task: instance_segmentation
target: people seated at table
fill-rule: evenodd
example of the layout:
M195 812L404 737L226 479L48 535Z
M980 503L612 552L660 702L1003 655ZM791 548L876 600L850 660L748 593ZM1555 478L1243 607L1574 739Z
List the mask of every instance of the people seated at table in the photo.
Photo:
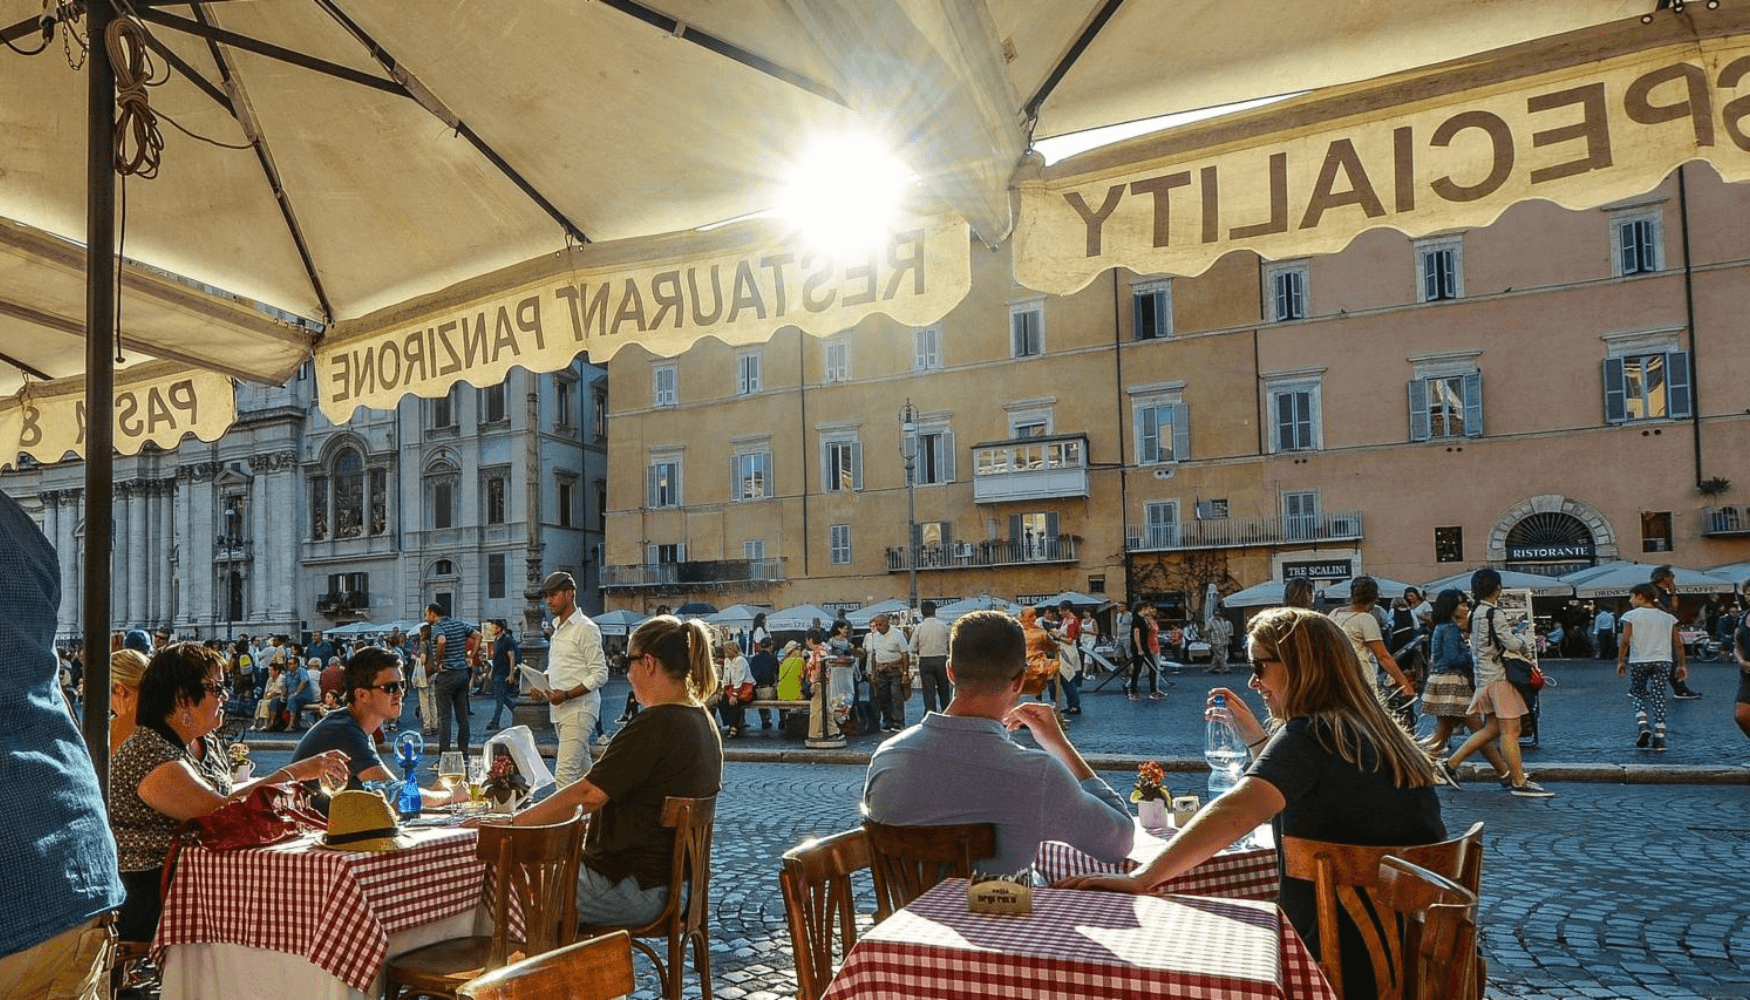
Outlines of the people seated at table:
M0 826L0 858L4 859L9 904L0 924L0 995L11 1000L44 1000L74 996L107 996L111 933L102 921L123 901L123 887L117 875L115 844L105 824L102 790L89 754L61 690L54 638L62 594L58 556L41 530L16 501L0 493L0 651L0 727L7 744L0 771L12 807Z
M210 815L243 788L232 783L228 752L214 733L224 721L225 692L223 655L197 643L183 642L167 645L153 656L141 679L135 729L114 756L111 768L109 818L119 851L119 868L127 894L116 926L121 941L148 941L153 937L161 911L160 880L173 829L185 820ZM288 764L262 779L272 781L319 780L325 773L338 783L346 773L346 760L336 751Z
M721 789L723 762L722 740L703 702L717 689L710 630L703 622L659 615L640 624L627 642L628 679L643 708L610 742L587 775L515 817L514 825L549 824L567 820L579 806L592 815L578 876L578 915L582 924L644 924L659 914L667 901L675 831L661 824L664 801L669 796L696 798L714 796Z
M348 774L346 788L360 791L366 781L395 781L398 776L382 761L373 736L388 720L400 717L407 688L398 656L385 649L369 648L354 654L343 669L345 706L319 720L299 741L292 755L293 763L336 750L346 758ZM467 800L467 786L460 786L452 792L421 788L422 800L428 808Z
M978 611L960 617L952 627L947 668L955 695L944 712L926 714L921 723L883 742L871 759L862 800L867 817L890 825L947 825L986 822L995 824L997 855L975 862L982 871L1012 873L1031 866L1042 841L1063 841L1106 863L1122 861L1131 848L1136 830L1125 801L1093 771L1064 734L1052 704L1020 701L1029 646L1019 621L1001 611ZM1008 734L1024 725L1040 748L1021 747Z
M110 754L114 754L136 728L135 713L137 709L139 684L148 661L146 656L137 650L125 648L112 653L110 663L111 694L110 705L111 714L109 736Z
M1439 842L1447 836L1434 786L1440 783L1433 759L1383 707L1342 628L1323 615L1286 606L1258 614L1249 625L1250 687L1261 695L1269 711L1269 730L1259 723L1238 693L1220 687L1209 693L1224 695L1235 732L1257 756L1238 785L1199 811L1152 863L1128 875L1076 876L1059 882L1059 887L1142 893L1191 869L1269 819L1279 840L1286 836L1365 846L1415 845ZM1375 996L1371 964L1364 944L1350 926L1339 929L1345 1000ZM1307 880L1282 878L1279 903L1300 934L1315 946L1319 933L1313 887Z

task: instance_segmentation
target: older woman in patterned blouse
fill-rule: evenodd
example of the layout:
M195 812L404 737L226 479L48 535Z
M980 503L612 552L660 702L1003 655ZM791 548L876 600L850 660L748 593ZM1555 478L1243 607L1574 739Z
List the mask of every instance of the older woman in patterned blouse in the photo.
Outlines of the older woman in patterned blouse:
M173 830L184 820L209 815L246 787L232 785L227 752L214 733L223 722L226 693L222 655L199 644L185 642L168 645L155 653L140 680L135 728L115 754L111 770L110 824L117 841L122 878L127 895L118 919L119 937L126 941L150 941L161 914L159 886ZM307 781L327 775L339 783L347 779L345 755L331 752L285 766L262 780Z

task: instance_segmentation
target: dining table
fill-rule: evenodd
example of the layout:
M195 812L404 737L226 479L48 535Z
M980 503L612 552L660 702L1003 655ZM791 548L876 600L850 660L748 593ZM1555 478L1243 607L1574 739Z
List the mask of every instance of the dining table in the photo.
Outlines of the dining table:
M946 879L874 927L856 942L829 988L825 1000L984 1000L989 997L1087 1000L1184 998L1188 1000L1333 1000L1335 995L1305 944L1274 902L1209 897L1137 895L1050 888L1033 888L1029 915L1002 915L970 912L965 879Z
M444 825L445 817L432 817L432 826L409 826L412 846L385 852L345 852L318 847L319 832L273 845L221 852L190 846L180 851L151 952L162 973L162 1000L362 1000L382 995L382 972L389 957L442 940L489 932L489 867L476 858L476 830Z
M1253 830L1251 834L1189 870L1151 890L1156 895L1196 895L1275 902L1279 885L1279 864L1272 827L1266 823ZM1148 864L1165 850L1177 829L1146 827L1138 818L1133 846L1127 857L1116 863L1103 862L1061 841L1042 842L1033 866L1048 885L1074 875L1105 874L1133 871Z

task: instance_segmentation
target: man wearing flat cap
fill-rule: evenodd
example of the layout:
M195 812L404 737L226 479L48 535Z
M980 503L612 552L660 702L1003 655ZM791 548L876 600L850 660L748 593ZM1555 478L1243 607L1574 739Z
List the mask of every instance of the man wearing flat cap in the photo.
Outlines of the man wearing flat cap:
M609 675L598 626L576 606L576 584L570 572L558 571L547 575L541 588L555 625L548 652L548 696L551 716L559 740L554 778L561 788L587 775L592 765L588 744L601 708L600 688L606 684Z

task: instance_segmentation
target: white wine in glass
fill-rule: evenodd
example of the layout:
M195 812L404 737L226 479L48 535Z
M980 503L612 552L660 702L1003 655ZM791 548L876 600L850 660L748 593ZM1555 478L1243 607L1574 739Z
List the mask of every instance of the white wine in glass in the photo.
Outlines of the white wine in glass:
M440 754L438 769L438 779L445 791L452 794L456 788L462 786L466 780L466 757L464 753L453 751ZM453 806L450 811L455 812Z

